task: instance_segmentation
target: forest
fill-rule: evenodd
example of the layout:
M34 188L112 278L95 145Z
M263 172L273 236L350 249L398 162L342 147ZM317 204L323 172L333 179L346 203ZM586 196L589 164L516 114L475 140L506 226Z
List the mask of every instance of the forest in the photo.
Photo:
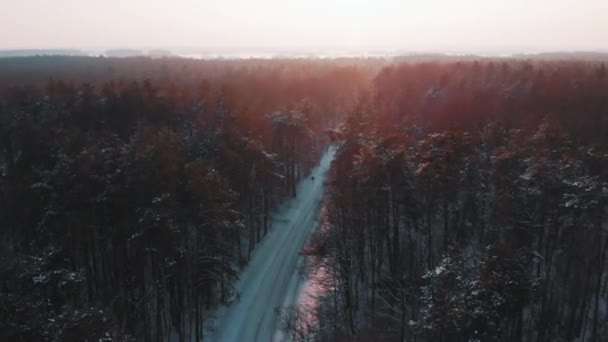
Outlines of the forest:
M339 341L359 340L408 341L608 341L608 220L608 83L605 64L555 61L476 61L464 63L399 65L384 67L370 84L370 95L361 98L345 119L340 131L341 148L333 166L322 229L314 242L318 264L328 272L319 282L328 290L320 308L319 328L294 335Z
M286 200L298 196L297 183L305 178L329 145L338 148L328 176L319 227L305 250L311 267L325 270L317 285L323 289L314 314L297 307L285 315L285 330L297 341L608 341L608 71L603 61L488 58L408 59L271 59L215 60L85 57L0 58L0 341L207 341L206 321L217 307L235 300L234 284L271 226L274 211ZM300 321L310 314L316 316L316 325Z

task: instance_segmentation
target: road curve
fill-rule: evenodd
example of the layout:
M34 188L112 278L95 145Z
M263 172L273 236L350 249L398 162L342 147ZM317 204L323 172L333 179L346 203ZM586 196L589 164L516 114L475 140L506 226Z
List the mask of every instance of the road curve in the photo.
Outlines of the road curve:
M307 241L316 223L324 190L324 180L335 154L335 147L330 147L324 154L319 163L312 171L311 175L301 180L298 186L297 197L288 202L279 212L273 222L270 232L257 247L251 261L241 274L239 280L235 286L241 298L223 310L218 320L217 330L210 340L221 342L266 342L283 340L282 334L278 330L276 313L275 309L283 305L293 304L296 302L301 282L297 269L300 251Z

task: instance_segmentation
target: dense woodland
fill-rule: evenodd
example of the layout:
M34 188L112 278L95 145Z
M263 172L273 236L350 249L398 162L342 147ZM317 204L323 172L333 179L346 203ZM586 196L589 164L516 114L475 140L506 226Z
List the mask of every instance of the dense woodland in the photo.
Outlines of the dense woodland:
M181 59L58 57L0 58L0 341L149 341L202 339L205 321L218 304L233 301L232 284L269 228L273 211L285 199L297 195L295 185L315 163L331 139L339 148L329 176L321 226L310 249L317 266L328 271L322 281L326 291L318 309L319 326L293 333L296 339L339 341L603 341L608 334L608 74L602 62L499 60L412 62L375 59L202 61Z
M314 240L319 263L329 274L319 281L328 291L320 310L320 327L299 336L327 340L444 341L608 341L608 77L604 64L575 62L480 61L468 63L397 65L385 68L374 78L369 96L362 97L341 126L340 150L333 166L321 235Z
M68 58L58 57L1 60L0 183L0 341L166 340L170 334L183 341L188 336L201 338L206 315L219 303L232 301L232 284L258 242L266 235L273 210L285 198L296 196L296 182L314 165L328 140L322 130L335 126L342 110L354 102L360 89L369 81L369 66L334 62L282 61L214 61Z

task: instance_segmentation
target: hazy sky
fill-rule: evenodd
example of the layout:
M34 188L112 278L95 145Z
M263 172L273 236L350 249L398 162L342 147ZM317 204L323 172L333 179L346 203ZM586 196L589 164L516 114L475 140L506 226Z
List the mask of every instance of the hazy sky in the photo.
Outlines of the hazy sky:
M167 46L219 46L328 47L343 46L374 47L425 50L476 51L485 50L533 51L552 50L608 50L608 0L327 0L69 0L0 0L0 49L27 48L136 47Z

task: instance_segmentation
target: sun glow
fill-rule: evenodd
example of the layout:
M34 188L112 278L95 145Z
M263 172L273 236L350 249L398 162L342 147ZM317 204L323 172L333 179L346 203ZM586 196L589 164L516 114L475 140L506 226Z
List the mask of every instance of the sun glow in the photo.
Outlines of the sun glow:
M86 1L68 0L45 1L39 0L4 0L0 14L0 48L34 48L100 46L126 47L159 46L254 46L299 47L348 46L439 50L528 49L602 50L607 48L604 38L608 36L608 2L601 0L558 1L540 0L532 2L523 0L503 1L454 0L412 1L383 0L377 1L316 0L302 1L268 0L250 1L228 0L127 0Z

